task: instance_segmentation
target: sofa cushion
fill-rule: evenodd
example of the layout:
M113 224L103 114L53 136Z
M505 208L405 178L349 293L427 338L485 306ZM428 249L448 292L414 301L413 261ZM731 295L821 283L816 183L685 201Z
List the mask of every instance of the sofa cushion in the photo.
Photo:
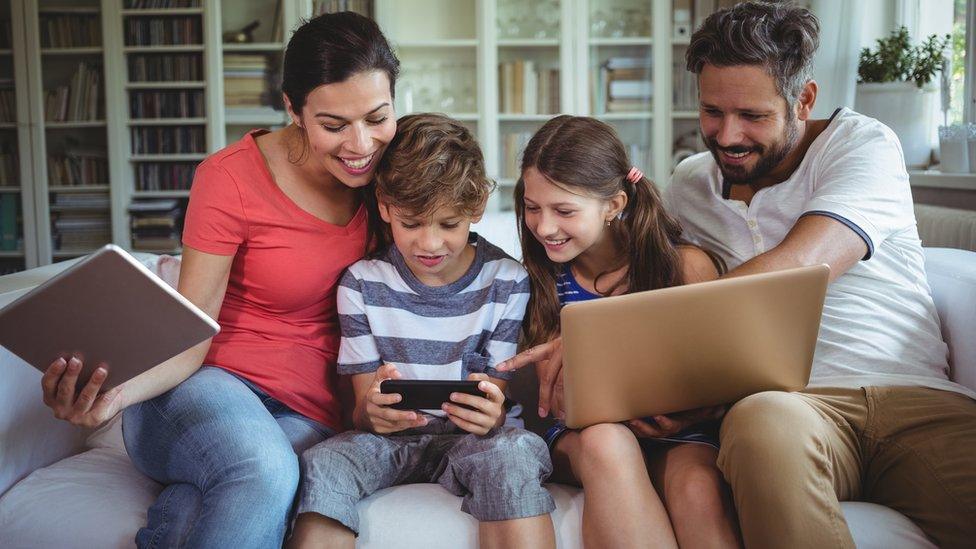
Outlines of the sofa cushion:
M0 498L0 528L5 549L42 547L77 548L98 547L102 548L131 547L136 531L145 523L147 510L161 489L160 485L140 474L122 452L111 448L96 448L35 471ZM477 547L477 521L460 511L460 500L437 485L425 484L394 487L381 491L361 503L359 508L362 524L359 547L422 547ZM914 524L894 510L867 503L842 503L858 548L934 548ZM552 484L547 486L558 505L553 517L559 548L581 548L580 535L583 492L572 487Z

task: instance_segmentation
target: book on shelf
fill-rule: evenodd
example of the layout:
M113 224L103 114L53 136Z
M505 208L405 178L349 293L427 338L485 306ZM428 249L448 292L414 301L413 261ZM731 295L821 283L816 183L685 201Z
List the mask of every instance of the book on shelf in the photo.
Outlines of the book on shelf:
M8 123L16 121L16 114L15 91L11 89L0 89L0 122Z
M102 42L99 13L74 13L66 14L62 13L42 12L39 16L40 43L42 48L98 47Z
M6 142L0 142L0 187L15 187L19 186L18 166L19 160L16 151L16 145Z
M189 190L191 185L197 164L193 162L139 162L136 169L135 190L140 191L156 191Z
M200 7L200 0L126 0L125 5L125 9L167 9L190 8L195 8Z
M344 11L352 11L371 18L373 17L373 0L313 0L312 5L312 10L313 16L325 13L332 13Z
M560 109L559 69L538 68L533 60L517 60L499 63L499 100L502 114L556 114Z
M61 154L51 155L48 159L48 178L50 186L72 186L103 185L108 184L109 179L108 172L108 159L105 150L92 150L70 149Z
M205 153L206 140L203 126L197 125L187 126L155 126L135 127L131 128L132 154L184 154Z
M18 218L20 211L20 197L18 194L4 193L0 195L0 250L9 251L18 249L18 229L19 225Z
M268 103L269 95L269 72L270 62L268 55L254 54L225 54L223 70L225 105L230 106L260 106Z
M651 59L644 57L610 57L591 70L592 100L592 108L595 113L631 112L650 111L653 94L653 83L651 73Z
M204 90L130 90L129 94L130 106L130 116L132 120L161 118L189 118L205 116Z
M697 111L699 107L697 83L697 76L686 69L684 63L678 62L674 62L672 79L673 89L672 97L674 110L684 110Z
M60 86L53 90L45 90L45 120L55 122L84 121L98 120L102 117L101 100L101 65L93 63L80 63L73 75L68 85Z
M139 15L128 17L125 21L125 46L132 46L202 45L202 24L200 16L196 15L184 16L149 16Z
M110 198L108 193L104 192L73 192L71 193L52 193L52 197L50 201L50 211L55 212L90 211L100 211L110 209ZM100 217L104 215L103 213L93 217Z
M0 20L0 49L10 49L12 42L12 34L11 21L8 19ZM7 15L5 14L0 14L1 15Z
M505 134L502 138L501 173L503 178L516 178L520 176L519 167L519 163L522 152L532 136L532 132L513 132Z
M203 77L202 56L196 52L189 54L131 54L127 61L129 82L157 82L180 81L201 81Z

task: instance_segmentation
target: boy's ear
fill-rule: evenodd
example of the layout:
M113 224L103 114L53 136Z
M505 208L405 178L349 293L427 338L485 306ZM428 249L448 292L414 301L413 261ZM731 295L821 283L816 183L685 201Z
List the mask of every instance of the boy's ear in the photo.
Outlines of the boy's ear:
M378 197L377 203L377 207L379 211L381 218L385 223L390 224L391 222L391 217L388 205Z

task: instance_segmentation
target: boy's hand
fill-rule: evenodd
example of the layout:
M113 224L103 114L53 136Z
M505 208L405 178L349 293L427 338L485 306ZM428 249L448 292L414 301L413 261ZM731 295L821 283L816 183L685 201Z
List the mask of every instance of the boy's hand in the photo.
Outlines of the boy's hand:
M392 364L384 364L375 373L373 382L364 398L361 414L365 420L365 424L359 427L368 427L368 430L377 434L388 434L426 425L427 421L426 417L416 411L400 410L393 409L389 406L402 400L402 395L394 393L384 395L380 389L380 384L387 379L399 379L401 375Z
M452 393L451 398L452 403L443 403L442 409L453 423L467 432L478 435L484 435L503 421L505 397L500 388L489 380L488 375L481 373L473 373L468 376L468 381L479 381L478 389L486 394L487 398L460 393ZM473 409L466 408L457 404L462 404Z

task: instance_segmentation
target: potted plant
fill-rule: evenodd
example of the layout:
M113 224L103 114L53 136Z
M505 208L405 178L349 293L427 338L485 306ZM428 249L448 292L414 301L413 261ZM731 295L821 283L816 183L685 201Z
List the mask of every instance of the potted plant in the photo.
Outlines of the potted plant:
M877 50L865 48L860 52L855 110L863 114L880 120L892 129L900 139L907 165L911 167L928 166L935 139L936 119L938 111L938 87L933 81L944 60L944 51L950 39L949 34L941 39L936 35L931 35L918 46L912 46L907 28L901 27L885 38L877 39Z

